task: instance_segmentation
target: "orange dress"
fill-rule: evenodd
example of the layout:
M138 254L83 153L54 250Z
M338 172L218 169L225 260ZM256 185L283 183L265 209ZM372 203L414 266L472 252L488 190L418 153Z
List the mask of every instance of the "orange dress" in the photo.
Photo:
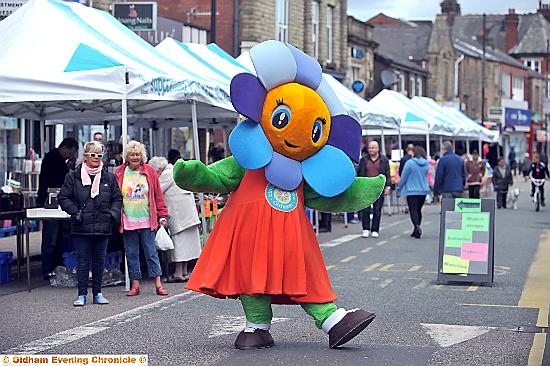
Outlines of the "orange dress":
M292 193L274 189L266 180L263 169L247 171L238 188L232 194L217 221L185 288L220 298L230 297L235 298L241 294L252 295L272 294L272 302L277 304L306 303L325 303L334 301L336 297L331 286L316 236L304 209L303 183ZM280 204L279 209L274 208L268 199L276 206ZM279 195L278 200L273 200L274 195ZM294 204L294 209L288 210Z

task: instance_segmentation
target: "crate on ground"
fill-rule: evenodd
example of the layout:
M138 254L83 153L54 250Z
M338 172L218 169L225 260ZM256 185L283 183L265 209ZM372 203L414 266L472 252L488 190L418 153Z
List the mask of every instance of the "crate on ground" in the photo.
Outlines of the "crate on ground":
M122 254L121 250L116 252L106 253L105 260L105 269L120 269L120 265L122 261Z
M11 273L11 266L13 259L13 252L0 252L0 284L4 284L12 280Z
M0 228L0 238L3 237L11 236L16 234L16 226L11 226L7 227L4 227Z
M67 252L63 253L63 262L64 266L68 269L72 269L76 268L77 264L77 255L76 251L71 251L73 252Z

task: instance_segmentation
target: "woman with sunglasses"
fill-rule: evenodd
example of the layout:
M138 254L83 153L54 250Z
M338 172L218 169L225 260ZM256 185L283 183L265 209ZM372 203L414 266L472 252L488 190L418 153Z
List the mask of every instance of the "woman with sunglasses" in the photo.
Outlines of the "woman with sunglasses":
M146 163L147 157L144 146L136 141L129 141L125 150L125 163L117 168L114 173L123 196L123 210L120 230L123 235L124 244L128 266L128 273L132 284L127 296L135 296L140 294L140 282L141 276L139 253L141 247L147 261L148 275L155 280L156 291L157 295L168 295L167 290L163 287L160 277L162 273L159 259L155 245L155 237L157 228L161 225L167 227L168 210L164 198L157 173L153 168Z
M90 262L92 267L92 291L94 304L108 304L109 302L103 295L101 291L105 257L108 241L114 226L118 226L121 218L122 198L115 176L104 167L102 160L104 147L100 142L92 141L85 144L84 149L83 163L72 172L68 173L58 196L58 202L61 208L71 216L71 233L77 250L77 265L78 297L73 301L73 306L84 306L87 302L88 285Z

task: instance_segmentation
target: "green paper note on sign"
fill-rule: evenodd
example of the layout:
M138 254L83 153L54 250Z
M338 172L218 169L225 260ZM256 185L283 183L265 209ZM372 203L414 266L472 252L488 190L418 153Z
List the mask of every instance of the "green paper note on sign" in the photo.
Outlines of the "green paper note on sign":
M472 232L468 230L447 229L445 232L445 238L444 247L452 247L461 248L462 243L468 243L472 242Z
M481 232L485 232L489 231L489 212L481 212L479 213L466 213L462 214L462 229L467 230Z
M443 255L443 260L442 273L459 274L467 274L469 269L469 265L470 261L461 259L460 257L448 255Z
M455 207L454 211L457 212L481 212L481 199L472 199L460 198L456 198L455 201Z

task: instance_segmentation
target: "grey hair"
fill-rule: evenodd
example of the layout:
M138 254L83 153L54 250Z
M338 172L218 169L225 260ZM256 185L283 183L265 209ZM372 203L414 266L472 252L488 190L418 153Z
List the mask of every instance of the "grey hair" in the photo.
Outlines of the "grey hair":
M92 151L96 152L98 151L102 153L105 151L104 146L103 144L97 141L89 141L91 142L86 142L84 146L84 154L88 153Z
M127 143L126 148L125 156L125 160L128 161L128 157L131 152L136 152L140 153L143 162L147 162L147 156L146 151L144 145L137 141L133 140L132 140Z
M156 171L160 171L161 169L165 169L168 164L168 162L166 158L164 157L160 157L156 156L154 157L153 157L149 160L148 165L149 165L155 169Z
M453 151L453 146L451 142L449 141L445 141L443 144L443 148L447 151Z

